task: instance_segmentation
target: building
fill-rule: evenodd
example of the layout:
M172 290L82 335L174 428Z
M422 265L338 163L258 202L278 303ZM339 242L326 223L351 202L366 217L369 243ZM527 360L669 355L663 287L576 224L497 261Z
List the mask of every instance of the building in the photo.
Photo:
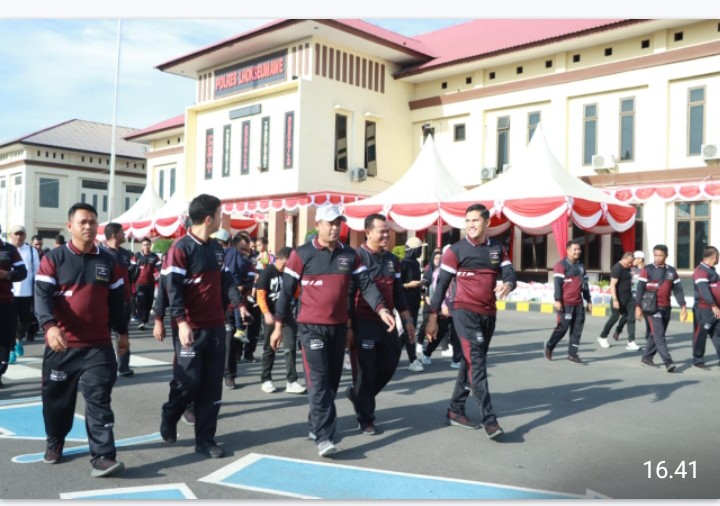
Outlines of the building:
M404 37L359 20L279 20L159 65L159 70L197 80L196 102L185 111L184 191L188 197L205 191L219 196L231 209L268 209L268 228L271 244L297 243L313 225L313 207L305 205L323 192L334 192L338 199L377 193L399 178L418 153L424 136L432 134L445 164L460 182L471 187L512 168L513 156L526 145L540 121L554 153L570 173L638 206L636 248L648 251L656 242L669 245L671 262L687 275L699 260L704 246L720 238L719 196L720 123L710 120L720 115L720 23L716 20L543 19L477 20L411 38ZM513 260L525 279L547 279L548 270L558 259L550 238L529 236L515 229ZM620 252L616 236L595 236L575 227L571 234L585 243L585 263L595 276L607 273Z
M107 221L111 203L109 182L112 130L112 125L74 119L30 134L0 145L0 222L4 235L12 224L24 224L29 235L38 234L45 238L51 238L62 232L67 237L66 223L68 207L79 201L91 203L99 212L98 221ZM117 141L116 146L115 178L112 203L112 216L117 216L132 206L142 193L145 186L145 145L124 141L123 137L132 134L136 129L116 126Z

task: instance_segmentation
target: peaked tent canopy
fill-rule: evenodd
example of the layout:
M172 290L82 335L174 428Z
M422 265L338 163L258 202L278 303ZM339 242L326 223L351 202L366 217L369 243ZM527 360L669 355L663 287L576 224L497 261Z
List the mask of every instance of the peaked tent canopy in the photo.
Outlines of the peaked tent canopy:
M568 172L551 152L542 128L539 123L527 148L513 164L511 170L480 186L444 201L441 207L441 215L445 221L459 228L463 227L466 207L474 203L483 203L491 212L490 236L506 230L512 223L528 234L543 235L553 232L558 250L564 257L570 218L580 229L599 234L621 232L624 250L634 250L634 235L635 209L604 192L585 183Z
M390 226L396 229L413 230L423 230L437 224L440 216L440 203L465 192L464 186L457 182L442 162L435 148L432 136L428 136L417 158L404 175L390 187L374 196L363 200L345 205L343 210L349 227L354 230L363 230L365 217L373 213L382 213L391 220Z
M127 211L111 221L121 224L125 230L130 236L133 222L150 219L161 209L165 206L165 202L155 191L151 184L147 184L143 192L136 202ZM105 225L110 222L105 222L99 226L98 231L100 235L104 234Z

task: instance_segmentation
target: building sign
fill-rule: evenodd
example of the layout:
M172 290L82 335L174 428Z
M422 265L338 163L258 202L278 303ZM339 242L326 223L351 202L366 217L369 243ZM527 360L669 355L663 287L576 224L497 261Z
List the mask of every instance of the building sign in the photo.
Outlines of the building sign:
M260 167L261 171L265 171L269 170L269 139L270 117L263 117L261 124L261 160Z
M216 98L251 88L269 84L274 82L286 80L287 49L269 54L215 71L214 94Z
M223 131L223 150L222 173L222 177L230 177L230 157L231 135L231 125L225 125Z
M213 162L214 140L214 136L213 129L208 129L206 130L205 165L205 179L211 179L213 170Z
M293 140L294 136L294 112L288 112L285 114L284 157L284 168L292 168L293 164L293 154L294 144Z
M243 121L241 129L241 175L249 174L249 162L250 140L250 121Z

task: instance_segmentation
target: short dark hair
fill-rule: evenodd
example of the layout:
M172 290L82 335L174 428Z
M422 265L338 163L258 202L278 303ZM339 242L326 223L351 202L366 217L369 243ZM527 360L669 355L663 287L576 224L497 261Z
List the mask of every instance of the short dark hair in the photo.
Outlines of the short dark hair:
M364 226L365 230L367 230L371 229L375 220L379 220L385 222L387 221L387 218L382 214L378 213L374 213L367 216L364 221Z
M631 251L625 251L622 256L621 259L627 258L629 257L634 258L634 253Z
M486 206L480 203L476 203L478 204L473 204L468 207L465 212L466 215L471 212L477 211L480 212L482 218L487 221L490 217L489 211Z
M105 225L104 232L106 239L109 239L115 235L122 230L122 224L115 222L111 222Z
M282 247L278 252L276 256L276 258L281 259L288 259L293 249L293 248L289 247L285 246L287 247Z
M703 256L703 258L707 258L718 254L718 249L714 246L709 246L704 249Z
M267 246L268 244L268 240L267 238L263 236L264 237L259 237L255 240L258 241L260 241L263 245Z
M61 234L56 235L56 236L54 240L56 244L61 245L65 244L65 237Z
M189 204L188 213L190 220L193 225L201 225L207 217L214 217L217 210L221 205L221 201L217 197L206 194L200 194L193 199Z
M575 239L571 239L567 241L566 245L566 249L568 249L572 246L575 245L582 246L579 240Z
M657 250L657 251L661 251L666 255L668 255L668 247L664 244L656 244L653 248L653 252Z
M93 213L97 218L98 214L95 207L87 203L76 203L72 206L71 206L68 212L68 220L71 220L76 211L80 210L84 210Z
M147 237L145 237L141 240L141 244L147 242L145 241L150 242L152 243L151 239Z
M43 242L43 237L38 234L31 236L31 241L35 241L38 240L42 242Z
M245 234L240 233L231 239L231 246L235 248L242 242L247 243L245 244L250 244L251 240L250 237Z

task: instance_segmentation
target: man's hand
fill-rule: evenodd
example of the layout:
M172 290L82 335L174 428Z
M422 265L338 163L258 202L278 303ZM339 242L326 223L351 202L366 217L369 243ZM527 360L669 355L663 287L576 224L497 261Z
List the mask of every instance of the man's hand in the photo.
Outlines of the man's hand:
M390 332L395 329L395 319L393 314L387 309L382 309L378 314L383 321L388 326L387 331Z
M501 300L505 299L508 294L512 291L512 287L510 283L503 283L495 287L495 294L497 299Z
M556 311L561 312L563 312L563 305L561 301L555 301L554 303L554 307Z
M589 313L592 313L592 303L587 303L586 307L586 311Z
M421 280L412 280L414 281L409 281L409 282L405 284L405 288L412 289L417 288L421 286Z
M117 341L117 355L124 355L128 353L130 349L129 337L127 333L125 334L119 334Z
M713 306L712 309L713 314L716 319L720 319L720 307L716 306Z
M618 310L620 309L620 305L618 300L614 298L612 302L612 304L613 308Z
M277 351L280 342L282 337L282 323L275 321L275 327L273 331L270 336L270 345L273 350Z
M642 311L640 307L636 307L635 312L635 316L638 321L642 320L643 315Z
M252 316L249 310L244 305L240 305L238 308L241 318L243 321L247 319L252 319Z
M428 320L425 329L427 338L430 343L435 340L437 336L438 331L437 318L438 318L437 314L431 313L428 316Z
M49 346L53 351L58 352L64 352L67 348L67 342L65 338L64 334L58 326L54 326L49 328L46 332L46 338Z
M187 322L180 322L178 325L178 335L181 347L185 348L189 348L194 342L194 335L192 329Z
M164 325L162 320L157 320L156 318L152 334L155 339L162 342L166 336L165 331Z
M354 348L354 333L353 328L349 326L347 329L346 346L346 348L350 350Z
M413 345L416 343L416 331L415 327L412 322L413 321L408 320L404 325L405 331L407 332L408 338L409 343Z
M688 314L687 308L686 306L682 306L681 309L680 318L682 322L685 322L687 320Z
M275 320L271 312L267 312L263 313L264 319L266 325L270 326L274 325L275 321Z

